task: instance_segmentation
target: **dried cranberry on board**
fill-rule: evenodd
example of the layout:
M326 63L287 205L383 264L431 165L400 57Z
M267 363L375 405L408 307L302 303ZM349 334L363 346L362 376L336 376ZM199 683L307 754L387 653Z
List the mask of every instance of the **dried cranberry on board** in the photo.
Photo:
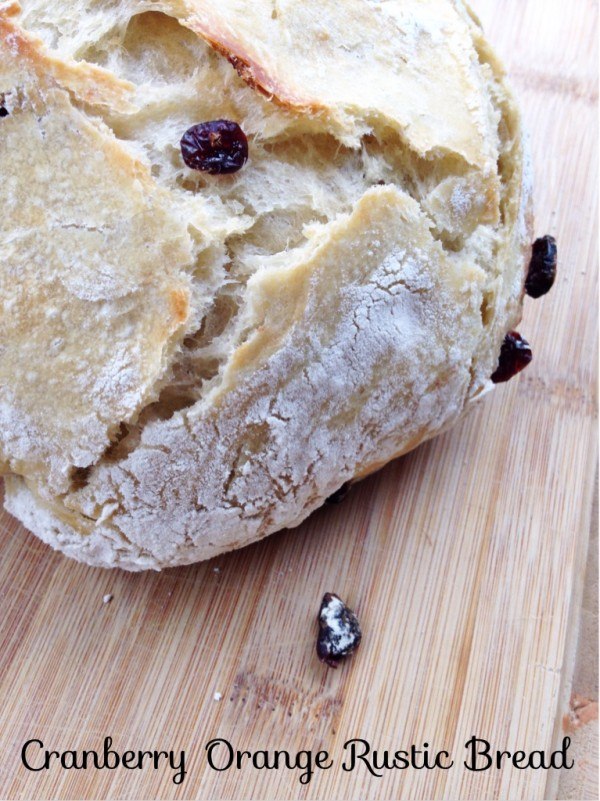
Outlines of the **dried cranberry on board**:
M525 289L528 295L533 298L538 298L546 294L552 287L555 281L557 269L557 246L556 241L550 234L536 240L532 247L532 256L525 284Z
M185 164L192 169L206 172L212 175L234 173L241 169L248 158L248 143L247 138L240 126L235 122L224 120L215 120L197 124L188 129L183 136L180 143L182 155Z
M346 606L337 594L327 593L323 597L318 617L319 631L316 647L318 658L331 667L336 668L341 660L353 653L361 642L362 634L358 620L354 612Z
M509 380L524 369L531 362L533 357L531 349L528 342L518 333L513 331L507 334L502 345L497 369L491 377L491 380L495 383L501 383Z

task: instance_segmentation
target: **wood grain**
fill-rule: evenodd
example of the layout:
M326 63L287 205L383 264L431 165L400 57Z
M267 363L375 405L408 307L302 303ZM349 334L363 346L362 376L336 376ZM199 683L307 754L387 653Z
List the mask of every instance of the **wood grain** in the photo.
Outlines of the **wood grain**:
M560 248L560 277L552 294L538 302L528 301L521 331L534 345L535 363L517 380L496 390L460 426L361 483L341 507L322 509L302 527L211 562L157 574L133 575L89 569L51 552L4 513L0 518L0 602L0 797L11 798L395 799L543 799L550 776L544 771L506 769L474 773L462 769L463 743L475 733L505 750L550 748L554 741L566 644L586 552L596 464L597 191L597 2L589 0L478 0L475 6L511 73L531 133L536 173L537 232L556 234ZM109 734L119 749L186 749L189 773L182 787L173 785L170 770L25 772L19 760L23 741L37 736L53 749L98 748ZM204 744L213 737L226 737L237 749L328 749L337 763L303 788L294 771L210 771L204 761ZM374 748L395 750L426 741L435 749L453 750L458 764L450 771L389 771L381 778L341 770L342 744L351 737L365 737ZM352 661L333 672L314 658L315 616L321 595L329 590L339 593L359 612L364 631L363 645Z

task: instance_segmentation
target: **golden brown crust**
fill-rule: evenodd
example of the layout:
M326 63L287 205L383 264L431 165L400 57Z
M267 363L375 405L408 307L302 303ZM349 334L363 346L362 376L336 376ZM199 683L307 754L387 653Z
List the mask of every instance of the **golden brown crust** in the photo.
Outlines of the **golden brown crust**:
M187 13L178 18L228 58L244 80L285 107L308 114L321 113L339 137L350 140L373 125L387 125L402 133L411 147L423 155L443 149L454 152L483 171L493 168L489 139L493 133L478 76L469 55L469 34L466 26L459 24L458 13L447 0L429 0L425 5L414 0L391 0L383 6L370 7L359 0L346 0L342 16L336 0L321 0L318 13L302 0L289 0L276 13L270 0L260 0L241 12L235 0L224 0L217 5L206 0L187 0L184 4ZM441 127L436 121L440 106L453 109ZM418 20L423 34L415 30L413 20Z
M54 56L44 49L39 38L26 33L11 17L16 14L17 4L13 4L7 9L0 8L0 39L3 43L3 52L7 61L3 66L3 71L27 69L41 81L51 78L55 80L57 84L71 92L82 102L92 105L109 106L121 112L131 111L134 107L130 101L133 87L128 81L119 80L116 76L93 64L69 62Z
M102 455L120 422L133 419L152 397L167 368L168 359L184 332L183 326L189 314L189 280L175 268L191 258L185 228L174 218L143 168L109 134L75 108L59 80L66 76L68 90L86 85L92 73L83 69L83 82L73 81L70 68L54 69L35 38L17 35L15 25L4 19L2 31L16 31L0 39L3 74L18 73L18 88L13 93L10 115L2 120L0 167L3 177L3 215L0 226L5 244L0 283L5 312L0 316L0 384L3 388L0 398L0 461L21 475L44 477L56 491L65 491L72 469L91 465ZM167 247L173 265L165 270L164 255ZM99 95L83 89L82 99Z

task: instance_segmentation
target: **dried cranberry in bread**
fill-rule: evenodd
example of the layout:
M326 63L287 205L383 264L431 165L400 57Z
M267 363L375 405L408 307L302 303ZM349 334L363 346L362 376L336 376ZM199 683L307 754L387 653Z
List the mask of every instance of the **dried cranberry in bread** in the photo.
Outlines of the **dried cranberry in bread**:
M106 0L0 2L0 231L0 468L6 475L6 507L42 539L83 562L136 570L190 563L251 542L285 526L296 526L346 482L366 474L453 424L490 385L504 338L519 322L531 240L529 186L519 115L500 66L472 13L461 0L343 0L300 0L116 2ZM235 123L248 141L231 174L209 174L202 153L189 169L182 157L181 139L194 126L213 121Z

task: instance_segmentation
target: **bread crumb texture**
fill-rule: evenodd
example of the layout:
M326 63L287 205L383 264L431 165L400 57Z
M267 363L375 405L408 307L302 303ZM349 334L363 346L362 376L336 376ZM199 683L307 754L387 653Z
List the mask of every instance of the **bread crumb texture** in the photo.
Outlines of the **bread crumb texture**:
M0 1L0 191L3 252L0 267L0 470L5 473L6 505L28 528L56 548L89 564L140 570L194 562L246 544L283 527L297 525L342 483L366 474L450 426L488 386L504 336L520 319L530 213L530 190L519 117L500 67L470 10L459 0L343 0L293 0L161 0ZM235 175L213 176L186 168L178 143L191 124L222 118L238 122L250 140L250 161Z

